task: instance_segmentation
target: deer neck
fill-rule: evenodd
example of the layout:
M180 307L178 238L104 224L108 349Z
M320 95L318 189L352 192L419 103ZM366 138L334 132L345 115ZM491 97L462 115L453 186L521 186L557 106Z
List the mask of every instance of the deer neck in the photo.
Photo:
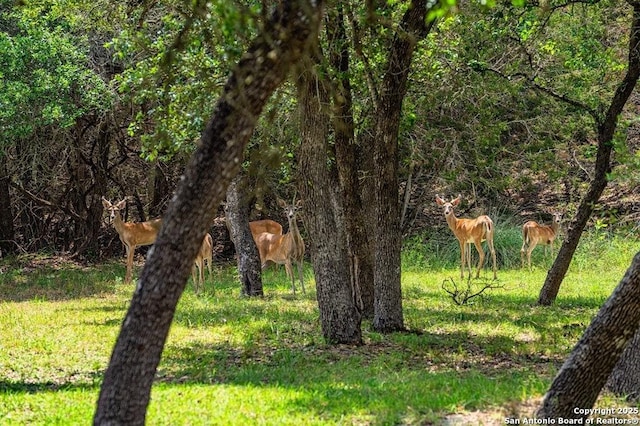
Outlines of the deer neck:
M446 220L450 229L455 232L456 230L456 225L458 221L458 219L452 211L451 214L447 216L446 215Z
M559 227L559 223L554 220L551 225L551 228L555 236L556 233L557 234Z
M116 230L121 236L125 228L124 224L125 224L119 211L117 211L115 215L113 223Z

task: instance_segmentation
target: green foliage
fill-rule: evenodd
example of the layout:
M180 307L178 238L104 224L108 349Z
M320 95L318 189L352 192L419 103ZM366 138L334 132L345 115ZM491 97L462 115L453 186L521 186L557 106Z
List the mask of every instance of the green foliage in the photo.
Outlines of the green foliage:
M141 107L129 127L129 134L142 137L144 154L148 159L169 158L181 150L191 151L200 136L220 94L231 66L237 61L255 30L259 16L257 5L253 4L249 6L227 1L207 2L156 2L151 9L141 9L130 15L123 29L108 45L125 65L125 70L116 80L119 90L126 99Z
M9 142L27 138L37 130L49 126L67 128L74 125L77 118L90 112L104 111L111 107L113 99L106 83L91 66L89 58L90 42L87 36L80 31L79 23L81 11L78 3L61 1L48 1L21 6L9 6L5 4L0 9L0 22L4 23L0 36L0 142Z

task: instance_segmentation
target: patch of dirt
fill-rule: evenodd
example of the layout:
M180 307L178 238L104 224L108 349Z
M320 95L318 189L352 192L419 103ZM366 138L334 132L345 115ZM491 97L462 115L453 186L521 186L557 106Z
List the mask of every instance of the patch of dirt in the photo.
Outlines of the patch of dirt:
M455 426L478 425L489 426L506 424L505 419L532 419L536 409L541 405L542 397L530 399L521 403L512 403L504 407L486 411L478 411L448 414L438 425L443 426Z

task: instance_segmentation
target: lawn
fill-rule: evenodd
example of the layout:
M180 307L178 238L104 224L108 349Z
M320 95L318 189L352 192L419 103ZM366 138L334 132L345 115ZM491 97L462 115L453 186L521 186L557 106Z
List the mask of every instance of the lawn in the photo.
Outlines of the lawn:
M365 346L327 346L322 339L314 290L293 297L283 271L267 271L264 278L266 297L255 300L241 298L232 266L218 267L203 296L195 296L191 282L181 299L154 385L146 422L151 425L215 425L238 424L283 425L343 425L440 424L447 420L461 424L503 424L506 417L527 418L540 400L562 362L622 276L639 246L637 238L604 234L586 238L552 307L534 305L551 259L536 251L534 272L503 266L498 272L500 288L491 289L468 305L457 306L440 286L447 279L459 280L457 263L435 264L413 242L403 253L403 303L407 333L384 335L374 332L368 322L363 323ZM84 266L42 255L5 259L0 268L0 424L61 425L90 423L103 373L134 287L123 283L124 261ZM625 405L623 401L604 394L598 404L604 407ZM306 267L307 289L314 289L311 267ZM473 281L474 286L482 285L491 274L485 268L482 279Z

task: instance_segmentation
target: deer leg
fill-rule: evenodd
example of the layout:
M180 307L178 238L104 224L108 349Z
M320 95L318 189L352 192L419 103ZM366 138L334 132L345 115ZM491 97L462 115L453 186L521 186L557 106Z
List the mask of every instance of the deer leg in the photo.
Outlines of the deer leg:
M298 262L297 262L299 277L303 293L304 294L306 294L303 278L303 263L304 262L300 261Z
M204 258L200 263L200 286L203 291L204 289L204 281L205 277L204 270L205 266L204 265Z
M479 259L477 267L477 271L476 278L479 278L481 269L482 269L485 257L485 254L482 246L480 241L475 241L474 244L479 255Z
M196 269L197 261L192 267L191 275L193 283L194 283L194 288L196 295L198 292L198 288L196 272Z
M135 246L132 246L126 245L127 262L126 269L125 279L125 283L130 283L132 278L133 260L134 258Z
M536 246L537 245L535 242L531 242L527 251L527 255L529 270L532 271L531 262L531 254L533 250Z
M459 240L460 245L461 257L461 263L460 267L461 279L464 279L464 271L466 258L465 257L465 249L466 245L464 242L460 241Z
M294 296L296 292L295 286L294 277L292 270L292 266L291 261L292 260L288 259L287 260L285 263L285 269L288 277L291 277L292 285L292 289Z
M523 239L523 244L520 251L521 257L521 267L524 268L525 264L526 240L527 239Z
M494 280L498 279L497 278L497 274L496 255L495 250L493 242L493 238L491 237L492 238L487 238L487 244L489 248L492 258L492 264L494 276Z

